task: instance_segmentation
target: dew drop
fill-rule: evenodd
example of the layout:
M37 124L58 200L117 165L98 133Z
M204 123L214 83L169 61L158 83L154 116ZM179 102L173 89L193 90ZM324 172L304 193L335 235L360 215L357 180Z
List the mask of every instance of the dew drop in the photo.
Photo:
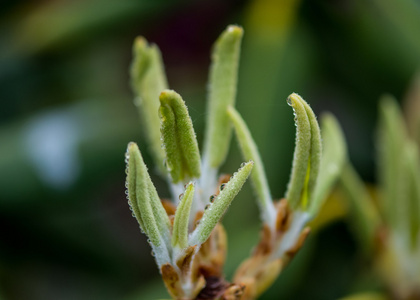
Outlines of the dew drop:
M246 163L244 162L243 163L242 162L240 166L241 168L245 167Z
M129 195L129 191L127 190L125 190L125 194L128 195Z
M179 200L183 200L182 199L184 195L182 192L179 196Z
M290 95L287 99L287 102L289 106L292 106L292 101L290 97Z
M206 210L210 208L210 204L209 204L205 206L205 210Z
M226 184L222 184L221 186L220 184L220 191L223 191L224 187L225 189Z
M151 254L154 258L155 257L155 253L152 249Z
M210 197L210 201L212 204L215 200L216 199L216 195L211 195Z
M134 211L132 214L133 219L134 218L136 217Z

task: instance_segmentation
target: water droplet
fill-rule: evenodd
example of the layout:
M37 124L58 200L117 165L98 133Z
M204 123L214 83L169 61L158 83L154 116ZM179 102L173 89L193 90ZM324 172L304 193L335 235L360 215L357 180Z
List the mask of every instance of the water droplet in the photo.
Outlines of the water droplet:
M150 245L151 244L151 240L149 239L147 239L147 241Z
M132 214L132 217L136 218L134 211Z
M292 101L290 97L290 95L287 99L287 102L289 106L292 106Z
M129 191L127 190L125 190L125 194L128 195L129 195Z
M245 167L246 163L244 162L243 163L242 162L240 166L241 168Z
M125 163L128 164L129 158L129 153L130 152L126 151L125 156Z
M153 250L152 249L151 254L154 258L155 256L155 254Z
M215 200L217 196L215 195L211 195L210 197L210 201L212 204Z
M184 187L184 189L187 189L188 184L185 184Z
M210 204L209 204L205 206L205 210L206 210L210 208Z
M196 223L196 227L197 226L200 224L200 220L199 219Z
M183 200L182 199L184 195L182 192L179 196L179 200Z
M225 189L226 184L222 184L221 186L220 184L220 191L223 191L224 187Z

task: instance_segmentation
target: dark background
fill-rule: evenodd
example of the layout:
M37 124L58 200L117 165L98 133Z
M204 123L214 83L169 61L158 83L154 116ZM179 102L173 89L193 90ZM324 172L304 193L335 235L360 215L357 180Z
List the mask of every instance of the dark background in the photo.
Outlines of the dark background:
M317 115L330 110L337 116L346 134L351 159L367 184L375 183L374 138L378 98L387 91L401 100L420 63L420 2L413 0L336 0L171 1L89 0L9 1L0 6L0 299L145 299L168 298L147 244L128 208L124 192L124 151L129 140L138 142L148 165L152 164L129 86L128 69L130 63L132 40L140 34L161 47L170 86L182 95L187 104L201 145L205 113L206 86L211 45L228 24L240 24L245 30L239 74L237 106L251 130L262 154L273 195L279 198L284 194L290 168L294 143L293 115L285 100L291 92L297 92L309 102ZM362 257L340 207L327 212L299 255L261 299L336 299L358 291L382 290L382 284L370 270L368 261ZM228 278L258 240L259 221L257 209L248 184L231 206L223 222L229 234L229 253L226 271ZM241 163L235 141L222 171L232 173ZM169 195L164 182L152 174L161 196Z

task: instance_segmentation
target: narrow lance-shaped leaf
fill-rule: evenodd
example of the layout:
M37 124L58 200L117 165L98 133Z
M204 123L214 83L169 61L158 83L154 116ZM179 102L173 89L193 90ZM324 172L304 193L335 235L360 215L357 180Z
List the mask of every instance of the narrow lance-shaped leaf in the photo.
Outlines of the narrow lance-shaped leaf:
M174 91L166 90L161 93L159 98L161 105L159 109L159 113L161 120L161 129L162 139L166 156L166 165L170 173L174 184L189 178L199 178L201 173L200 164L200 157L197 140L187 108L180 95Z
M303 204L303 208L307 208L310 204L312 207L312 202L314 191L316 187L319 175L318 175L320 170L322 151L321 135L319 125L317 121L316 117L314 113L310 107L307 102L302 99L303 104L309 120L311 128L311 145L309 161L309 170L307 187L307 191L308 197L304 200Z
M247 161L252 160L255 164L251 177L257 196L262 218L263 221L271 226L274 226L276 217L276 210L274 207L267 179L265 175L264 167L257 147L246 124L238 112L232 107L228 107L228 114L234 126L235 132L241 148L243 158Z
M156 45L148 45L147 41L142 37L137 37L134 42L133 49L133 59L130 70L131 80L131 86L135 96L135 103L139 110L147 139L151 149L151 154L154 159L155 163L159 168L163 175L166 171L163 165L164 153L161 147L160 134L159 130L160 122L158 114L159 102L158 98L161 91L167 88L167 82L159 49Z
M227 106L234 105L237 87L237 76L240 53L240 46L243 34L243 29L237 26L231 26L224 31L215 43L212 53L212 63L210 69L209 89L208 100L208 116L206 124L206 130L204 146L204 151L205 163L212 168L218 168L224 161L228 151L232 129L227 113Z
M296 138L294 154L291 173L286 194L286 198L289 202L292 208L297 208L308 202L307 201L308 193L307 187L310 170L311 133L311 125L302 98L293 92L287 99L288 104L293 108L295 117L296 133Z
M420 235L420 165L419 152L417 146L414 141L408 141L405 147L405 154L404 158L405 164L405 169L407 176L408 195L407 199L410 203L407 203L408 211L408 232L410 233L410 237L409 237L412 248L418 247L420 241L419 233Z
M254 163L251 161L244 164L232 178L228 183L220 185L220 193L214 200L214 202L207 207L199 224L189 238L189 244L191 246L204 243L208 238L212 231L223 215L231 203L242 187L251 172Z
M404 112L407 125L407 128L411 138L416 142L418 147L420 147L420 73L418 70L417 74L413 78L406 96L404 100Z
M312 216L316 215L333 187L333 186L338 179L343 167L346 157L346 145L343 133L336 118L331 114L324 114L321 120L323 150L318 178L310 205L310 211Z
M188 245L188 230L189 218L192 204L194 196L194 185L191 181L187 186L180 202L176 210L174 222L173 226L172 239L172 247L178 247L182 249L186 248Z
M399 205L405 185L405 179L403 179L401 158L403 146L406 140L406 133L402 116L396 101L392 96L383 96L380 102L380 120L378 132L378 153L379 151L378 173L383 201L384 214L389 224L394 228L399 227L405 218L403 206Z
M378 229L381 224L380 217L376 208L362 180L354 169L350 162L346 162L340 176L340 186L346 197L349 199L351 207L351 224L355 229L356 235L360 241L360 245L366 254L371 254L374 249L375 235Z
M159 199L155 188L152 183L140 152L135 143L129 143L127 151L128 168L127 177L127 184L129 201L133 211L142 229L148 237L155 252L155 256L158 263L160 265L169 261L169 251L170 221Z

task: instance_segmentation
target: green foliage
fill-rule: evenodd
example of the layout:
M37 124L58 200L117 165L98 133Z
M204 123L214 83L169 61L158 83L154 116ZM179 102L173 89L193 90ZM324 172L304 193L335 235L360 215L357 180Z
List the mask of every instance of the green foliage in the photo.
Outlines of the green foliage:
M286 194L286 197L293 208L301 207L301 209L306 210L311 200L317 179L318 175L322 152L320 130L314 114L307 103L297 94L293 94L288 97L287 102L293 108L295 116L296 134L296 142L292 166L291 176Z
M264 169L264 166L257 147L246 124L238 112L233 107L229 107L228 110L229 117L231 118L242 153L242 155L245 160L252 160L255 164L251 177L256 193L258 202L262 216L261 215L262 220L267 222L270 226L274 226L275 218L275 210L272 201L271 193L268 184Z
M206 207L204 214L197 228L193 231L189 241L189 245L203 244L208 239L213 229L220 220L233 200L240 190L251 172L254 163L251 161L244 164L233 176L229 181L229 182L220 186L220 193L214 198L213 202Z
M130 70L131 80L131 86L136 98L134 102L138 108L143 122L144 130L150 146L150 151L155 161L155 163L160 169L163 175L166 171L162 163L165 155L161 146L159 127L160 127L160 121L157 113L159 106L158 96L168 86L160 52L156 45L149 45L143 37L137 37L133 46L133 59Z
M161 125L160 129L162 137L162 142L166 155L165 163L174 183L183 182L191 178L199 178L201 173L200 166L200 156L197 141L190 117L186 106L180 95L173 91L166 90L161 93L159 98L161 105L159 109L159 114L161 121Z
M206 138L204 144L204 155L207 162L211 168L218 168L224 161L228 152L232 129L227 113L228 106L234 105L236 96L237 76L240 53L240 46L243 34L243 29L237 26L231 25L224 31L215 43L212 53L212 63L210 69L210 75L208 98L208 113L206 131Z
M193 202L194 194L194 184L190 182L186 187L185 191L182 195L181 201L177 208L175 215L174 220L172 235L172 247L178 247L184 250L188 245L188 228L189 220L190 216L191 206Z

